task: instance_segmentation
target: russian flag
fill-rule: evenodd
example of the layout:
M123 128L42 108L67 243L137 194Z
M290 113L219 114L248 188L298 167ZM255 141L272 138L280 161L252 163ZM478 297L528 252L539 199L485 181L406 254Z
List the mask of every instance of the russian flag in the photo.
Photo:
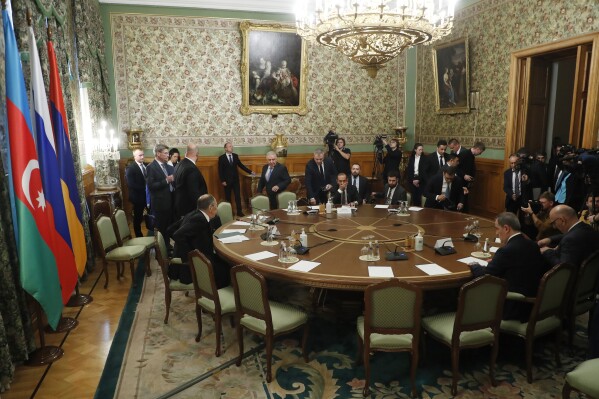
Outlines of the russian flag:
M50 210L46 203L30 116L30 113L18 48L8 12L5 8L2 12L5 50L6 104L9 148L8 155L10 161L12 174L12 184L10 188L14 195L14 212L16 216L17 234L17 245L19 257L20 277L23 288L38 301L45 313L51 327L56 328L61 316L62 309L61 290L55 256L51 249L53 227L50 223Z
M70 141L59 72L57 65L57 60L52 41L47 42L48 51L50 84L49 90L50 100L50 109L57 150L62 190L70 234L70 241L78 273L82 276L87 260L87 252L81 208L81 201L79 195Z
M77 272L74 255L71 246L71 239L63 195L54 138L39 56L33 28L29 26L29 39L31 74L31 104L32 120L34 120L37 149L42 180L48 212L51 217L51 222L53 241L51 249L57 262L59 278L62 290L63 304L68 301L77 282Z

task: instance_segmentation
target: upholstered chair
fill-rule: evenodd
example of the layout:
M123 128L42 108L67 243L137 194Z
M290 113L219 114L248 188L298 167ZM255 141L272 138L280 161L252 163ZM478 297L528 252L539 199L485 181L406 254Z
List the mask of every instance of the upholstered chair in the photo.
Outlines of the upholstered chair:
M119 244L119 246L127 246L142 245L146 247L144 259L145 263L146 275L151 277L150 258L150 251L155 248L155 241L154 237L132 237L131 233L125 212L121 208L116 208L112 215L112 220L113 224Z
M575 331L575 325L576 317L586 313L593 309L595 305L595 299L599 291L599 251L596 251L583 261L578 271L575 284L570 297L566 314L566 318L568 322L569 344L572 345Z
M296 193L288 191L283 191L277 195L277 201L279 210L280 209L286 209L288 206L289 201L294 200L294 202L297 198L297 197Z
M233 217L232 207L230 202L223 201L223 202L218 203L217 208L219 217L220 217L222 225L230 222L234 220Z
M579 365L572 371L566 374L564 386L562 392L562 398L566 399L570 398L570 394L572 390L585 394L589 398L599 398L599 358L595 358L584 362Z
M257 196L252 197L250 202L252 209L252 213L257 213L261 211L267 211L270 209L268 197L263 195L257 195Z

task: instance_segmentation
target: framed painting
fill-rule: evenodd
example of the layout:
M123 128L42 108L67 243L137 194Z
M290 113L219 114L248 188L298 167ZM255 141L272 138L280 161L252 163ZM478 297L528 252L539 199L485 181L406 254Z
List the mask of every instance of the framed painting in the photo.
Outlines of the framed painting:
M470 111L469 102L469 94L470 90L469 77L468 38L462 38L451 42L433 47L433 67L435 83L436 105L437 113L446 114L467 113Z
M303 115L307 113L306 99L307 73L306 43L296 32L295 27L276 24L256 24L245 21L239 23L243 41L242 48L241 75L242 85L242 104L239 111L244 115L255 113L265 113L274 115L288 113L294 113Z

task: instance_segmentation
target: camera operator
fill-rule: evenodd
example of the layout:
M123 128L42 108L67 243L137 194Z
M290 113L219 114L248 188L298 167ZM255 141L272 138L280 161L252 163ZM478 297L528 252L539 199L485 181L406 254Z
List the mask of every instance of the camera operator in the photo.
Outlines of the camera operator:
M561 233L557 229L553 227L549 215L550 211L555 205L555 196L547 190L546 192L541 193L538 201L530 201L530 199L524 208L524 206L520 208L525 215L525 223L529 223L532 222L536 230L536 241ZM532 238L532 233L528 235Z
M402 154L399 148L399 142L397 139L393 138L388 142L386 138L381 138L382 142L386 150L386 154L383 161L384 165L384 168L382 173L383 177L383 181L387 181L387 177L391 171L396 172L398 180L400 180L400 176L399 167L401 162Z
M584 181L582 169L578 163L578 157L573 146L569 145L565 145L560 150L558 157L558 166L562 171L556 183L555 201L560 204L565 204L576 210L581 209L584 199Z
M332 155L334 151L334 147L335 147L338 136L333 127L327 134L326 134L323 140L325 145L327 146L327 150L326 150L328 155Z
M337 138L335 147L333 145L333 151L328 153L332 159L334 163L338 173L344 173L349 177L351 173L350 162L351 154L351 150L345 147L346 143L344 138Z

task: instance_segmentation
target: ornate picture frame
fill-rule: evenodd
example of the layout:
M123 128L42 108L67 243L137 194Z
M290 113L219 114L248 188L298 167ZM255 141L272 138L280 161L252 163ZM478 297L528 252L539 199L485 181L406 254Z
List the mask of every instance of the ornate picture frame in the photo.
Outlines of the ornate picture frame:
M294 113L304 116L308 111L306 103L307 73L307 57L306 44L296 32L295 27L278 24L256 24L248 21L244 21L239 24L242 35L242 58L241 62L242 104L239 111L244 115L249 115L253 113L277 114Z
M469 99L470 88L469 75L468 37L435 46L433 49L433 66L435 85L436 109L437 113L444 114L451 114L466 113L470 112Z

